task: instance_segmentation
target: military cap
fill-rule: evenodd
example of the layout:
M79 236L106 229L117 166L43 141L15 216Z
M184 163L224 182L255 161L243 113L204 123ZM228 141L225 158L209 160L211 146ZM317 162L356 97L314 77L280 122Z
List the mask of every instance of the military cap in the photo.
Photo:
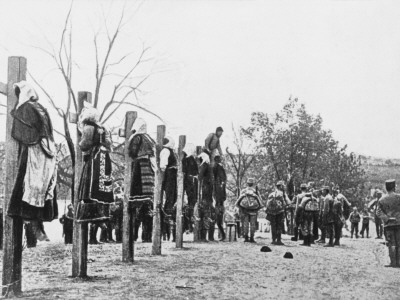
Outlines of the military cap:
M395 179L389 179L391 180L386 180L385 184L386 190L393 190L396 186L396 184Z
M283 257L284 258L289 259L293 259L293 254L289 252L286 252Z
M255 182L254 178L248 178L247 180L247 184L254 184Z
M376 189L376 194L379 195L383 195L383 192L382 191L378 189L377 191Z
M324 186L323 185L322 190L325 190L330 191L330 187L328 186Z
M281 180L277 182L276 185L277 186L284 186L284 182Z
M309 188L308 187L306 183L302 183L300 186L301 189L305 188Z
M264 246L259 250L262 252L272 252L272 251L268 246Z

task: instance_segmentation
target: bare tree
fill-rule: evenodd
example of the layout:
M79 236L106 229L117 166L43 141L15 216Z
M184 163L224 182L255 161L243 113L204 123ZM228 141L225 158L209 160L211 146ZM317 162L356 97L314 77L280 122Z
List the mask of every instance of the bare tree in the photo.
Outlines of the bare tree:
M254 152L246 153L244 145L244 139L245 137L241 130L236 131L232 123L232 130L234 134L234 142L235 148L234 150L236 153L231 152L227 146L226 152L231 161L226 164L227 168L227 172L231 180L228 179L227 189L235 195L239 195L241 190L243 181L246 176L249 169L252 165L256 158L257 154Z
M104 28L107 36L104 55L101 55L99 50L100 46L99 37L101 30L100 28L98 32L94 33L93 40L96 63L94 72L96 81L95 82L93 106L101 111L101 122L105 123L115 114L122 105L128 105L144 111L158 118L163 121L158 115L147 109L138 103L139 96L143 93L142 86L149 77L156 72L151 71L144 75L136 75L136 82L133 77L138 67L145 63L153 60L148 54L150 48L143 45L142 51L134 62L127 62L128 57L131 57L134 53L133 51L111 61L114 52L117 47L119 38L121 32L128 23L128 19L125 15L125 6L121 12L118 22L113 31L108 28L107 20L103 13L104 23ZM72 2L66 17L61 35L58 49L56 49L49 43L51 49L36 46L32 46L41 51L49 57L54 62L64 81L67 91L67 100L64 107L61 107L50 94L39 80L37 80L30 72L29 74L32 79L48 99L57 112L59 117L63 120L64 133L56 132L65 138L71 157L72 168L71 185L71 196L72 202L74 201L75 155L75 147L69 127L69 116L72 111L77 109L77 102L76 95L73 85L73 76L76 64L73 59L73 32L72 28L71 15L73 7ZM101 93L105 77L111 77L114 81L112 94L109 98L102 97ZM128 66L128 70L121 74L113 72L114 68L119 66ZM99 99L105 99L103 102ZM64 180L66 177L59 179Z

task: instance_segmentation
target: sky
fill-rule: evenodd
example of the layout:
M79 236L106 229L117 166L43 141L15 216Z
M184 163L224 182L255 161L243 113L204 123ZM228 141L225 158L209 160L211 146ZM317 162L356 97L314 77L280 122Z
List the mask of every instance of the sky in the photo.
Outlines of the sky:
M187 135L187 142L202 144L206 135L218 126L224 127L223 146L230 146L233 137L231 128L249 125L251 112L258 111L273 113L281 109L290 96L299 98L313 114L321 114L326 129L331 129L335 138L356 153L381 157L400 158L400 100L400 2L379 0L257 1L220 0L214 1L196 1L148 0L143 2L103 1L74 1L72 13L73 53L74 59L73 82L74 90L94 91L95 57L93 38L94 32L99 32L100 50L104 52L106 41L104 18L109 29L115 25L123 8L128 18L112 57L116 59L133 50L132 57L137 57L143 45L149 47L148 56L151 60L138 70L138 76L151 72L152 76L143 85L144 94L140 96L140 104L160 115L166 123L168 134L177 139L179 135ZM7 74L7 57L13 55L25 56L28 60L28 69L50 93L61 107L65 106L65 86L54 63L40 48L59 47L60 37L70 1L9 1L3 0L0 15L0 81L5 82ZM139 116L147 120L150 133L154 134L161 121L139 110ZM114 84L111 78L103 84L101 101L107 100ZM121 123L126 110L132 108L124 107L109 121L115 126ZM114 73L122 73L131 64L127 62L113 69ZM38 90L42 103L47 107L51 106L43 93ZM57 129L63 128L55 113L53 120ZM0 125L4 128L5 117L0 114ZM0 103L5 104L5 96L0 96ZM4 139L4 130L0 134L0 139Z

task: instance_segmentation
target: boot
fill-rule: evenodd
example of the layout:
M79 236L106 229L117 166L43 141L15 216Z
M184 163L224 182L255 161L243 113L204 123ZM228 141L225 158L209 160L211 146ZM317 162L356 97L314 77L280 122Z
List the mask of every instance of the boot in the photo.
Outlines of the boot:
M100 235L100 242L104 243L108 243L107 232L107 231L102 229Z
M389 265L385 265L385 267L395 267L397 266L396 255L396 247L394 247L390 246L389 248L388 246L389 253L390 263Z
M98 240L97 242L97 236L96 238L97 232L97 226L95 225L90 225L89 230L89 244L99 244Z
M340 242L339 239L336 238L334 244L336 246L340 246Z
M304 238L304 237L301 231L300 231L298 235L298 239L301 240L305 239Z
M42 241L50 241L45 232L44 231L43 224L37 220L33 220L29 223L31 223L31 226L32 232L35 236L37 240Z
M277 240L276 245L284 245L284 244L281 240L281 234L277 234Z
M318 241L317 239L317 243L321 244L325 244L326 243L325 238L323 238L321 237Z
M326 246L325 244L324 247L334 247L333 239L332 235L329 240L329 242Z
M208 240L210 241L214 241L214 238L215 226L211 224L209 229L208 232Z
M256 243L255 239L254 241L254 236L251 236L249 242L252 243Z
M305 236L303 238L303 243L299 245L304 246L310 246L309 241L309 235Z
M311 235L309 237L309 243L311 247L311 244L315 244L314 237L315 236Z
M291 239L291 241L297 241L298 239L298 230L299 232L298 227L294 227L294 235Z
M249 239L247 235L244 236L244 241L245 243L249 242Z
M221 231L220 235L221 233L221 239L220 237L219 241L224 241L226 239L226 235L224 231Z
M396 267L399 268L400 268L400 247L395 247L396 255Z
M111 225L107 227L107 237L109 242L111 243L115 243L115 241L112 236L112 230L113 230Z

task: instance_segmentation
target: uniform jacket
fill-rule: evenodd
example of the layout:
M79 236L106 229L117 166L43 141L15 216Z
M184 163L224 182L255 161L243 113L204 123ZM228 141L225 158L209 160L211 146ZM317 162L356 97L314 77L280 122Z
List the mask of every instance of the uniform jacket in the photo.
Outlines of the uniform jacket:
M400 225L400 195L396 193L392 192L382 197L378 202L377 212L376 213L379 218L381 218L384 223L385 227L395 226L396 225ZM388 220L392 218L394 219L392 220Z

